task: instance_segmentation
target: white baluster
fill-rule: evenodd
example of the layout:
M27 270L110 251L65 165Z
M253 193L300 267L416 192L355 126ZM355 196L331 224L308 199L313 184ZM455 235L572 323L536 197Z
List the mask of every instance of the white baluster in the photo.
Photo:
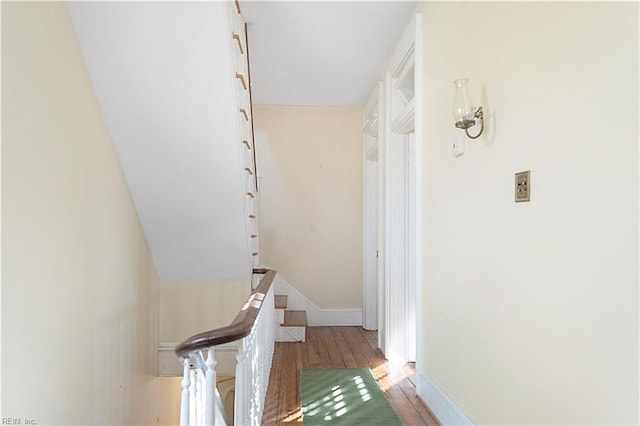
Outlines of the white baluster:
M189 407L190 412L189 417L189 425L197 425L198 421L198 401L196 393L196 384L197 378L195 369L191 369L190 372L189 403Z
M260 419L264 408L264 397L266 393L268 382L267 376L269 371L266 363L268 360L268 345L269 331L265 325L270 324L269 317L269 311L266 311L260 326L260 342L259 346L260 350L259 357L259 368L260 388L260 392L258 401L259 405L258 411Z
M248 389L251 389L251 393L247 395L248 408L247 406L248 414L248 424L255 425L255 399L257 379L255 365L255 327L250 334L245 339L247 340L245 361L246 365L245 370L246 378L249 382L248 385Z
M196 419L196 425L202 425L204 420L205 392L203 381L203 376L200 370L196 370L194 373L196 390L196 398L195 396L197 414Z
M272 286L268 292L264 303L263 316L260 321L258 335L261 340L259 344L259 351L258 358L260 361L260 372L259 377L260 383L260 394L258 398L258 408L256 422L260 424L264 408L274 348L275 331L277 326L274 304L274 287Z
M190 370L190 360L186 357L183 362L184 369L183 372L183 379L181 383L182 387L181 413L180 420L180 424L183 426L188 426L189 424L190 394L189 396L190 380L191 373Z
M251 424L257 424L260 400L259 396L261 391L262 381L260 376L259 361L259 330L257 327L253 335L251 344L252 368L251 376L254 377L254 392L252 393L251 414Z
M247 424L246 420L248 407L247 401L249 396L249 392L250 388L247 385L247 377L248 375L246 369L247 360L246 353L246 342L247 336L239 342L236 358L237 362L236 367L236 386L235 393L234 416L234 423L237 425L243 425Z
M209 348L205 364L206 366L205 374L206 390L205 395L206 399L205 404L205 415L204 424L208 426L213 426L215 423L215 419L216 415L215 410L216 386L216 374L215 367L217 363L214 357L214 348Z
M207 407L206 407L209 396L207 393L206 372L202 370L200 372L201 400L200 398L200 409L201 411L198 425L205 425L206 413Z

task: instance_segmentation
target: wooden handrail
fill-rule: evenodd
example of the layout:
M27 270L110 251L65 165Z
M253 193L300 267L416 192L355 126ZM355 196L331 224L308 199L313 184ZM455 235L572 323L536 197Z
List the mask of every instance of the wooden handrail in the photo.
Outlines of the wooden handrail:
M254 269L253 274L265 274L258 286L251 294L239 312L231 323L226 326L191 336L176 347L175 352L179 358L184 358L191 352L211 347L238 340L250 334L262 306L262 302L270 288L277 272L269 269Z

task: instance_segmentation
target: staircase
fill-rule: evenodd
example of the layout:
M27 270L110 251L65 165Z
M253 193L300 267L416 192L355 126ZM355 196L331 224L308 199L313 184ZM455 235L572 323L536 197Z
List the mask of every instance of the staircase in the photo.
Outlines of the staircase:
M288 296L284 295L275 295L274 302L276 313L276 319L279 325L275 338L276 342L304 342L306 337L307 316L305 310L287 310ZM235 376L229 376L221 375L216 377L216 386L229 424L235 424L234 419L234 406L236 386Z
M276 317L279 323L279 327L276 333L276 342L304 342L306 338L307 316L305 310L287 310L288 304L288 296L284 295L276 295L275 299Z

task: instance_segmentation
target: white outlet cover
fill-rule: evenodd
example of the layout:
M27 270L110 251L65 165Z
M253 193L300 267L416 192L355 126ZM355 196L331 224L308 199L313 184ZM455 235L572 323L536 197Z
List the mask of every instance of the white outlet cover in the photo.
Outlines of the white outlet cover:
M452 146L452 154L454 157L458 157L464 154L465 152L465 140L463 136L462 135L458 135L453 139Z

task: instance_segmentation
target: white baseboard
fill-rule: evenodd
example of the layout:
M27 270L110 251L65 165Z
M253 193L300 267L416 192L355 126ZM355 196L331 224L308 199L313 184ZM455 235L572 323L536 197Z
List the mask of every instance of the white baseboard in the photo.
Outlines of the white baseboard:
M279 295L288 295L288 305L287 309L296 310L305 310L307 314L308 325L313 326L362 326L362 309L322 309L318 307L309 300L291 285L288 283L278 274L274 279L275 293Z
M438 384L438 383L426 374L417 372L418 383L417 384L417 392L418 396L427 406L432 413L443 426L450 425L474 425L474 423L455 403L444 391Z

